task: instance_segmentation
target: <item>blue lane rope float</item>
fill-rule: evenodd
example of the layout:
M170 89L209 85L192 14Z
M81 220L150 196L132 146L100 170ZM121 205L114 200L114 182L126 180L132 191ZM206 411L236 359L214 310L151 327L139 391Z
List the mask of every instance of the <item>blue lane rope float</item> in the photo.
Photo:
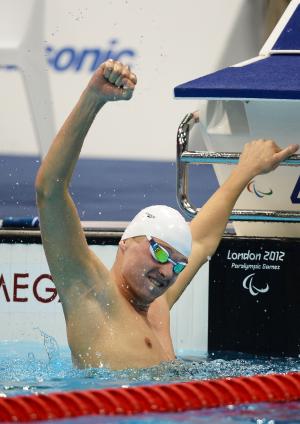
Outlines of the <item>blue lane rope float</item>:
M11 217L5 217L2 219L0 219L0 228L38 228L39 226L39 219L36 215L36 217L23 217L19 218Z

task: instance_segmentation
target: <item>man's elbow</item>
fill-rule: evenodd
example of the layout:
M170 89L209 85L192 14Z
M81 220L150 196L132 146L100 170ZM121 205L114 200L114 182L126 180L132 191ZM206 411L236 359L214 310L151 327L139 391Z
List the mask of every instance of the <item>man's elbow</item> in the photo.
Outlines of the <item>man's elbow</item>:
M40 197L44 197L46 189L45 191L45 189L46 185L44 179L41 174L40 170L39 170L35 179L35 183L34 185L36 194L38 198Z
M35 188L37 200L38 204L43 201L49 199L51 199L56 196L62 193L65 189L64 184L63 184L58 180L54 181L50 178L45 178L45 176L39 171L35 180Z
M49 187L49 183L41 171L42 170L39 170L36 177L35 182L35 188L37 199L38 201L48 197L51 193L51 191Z

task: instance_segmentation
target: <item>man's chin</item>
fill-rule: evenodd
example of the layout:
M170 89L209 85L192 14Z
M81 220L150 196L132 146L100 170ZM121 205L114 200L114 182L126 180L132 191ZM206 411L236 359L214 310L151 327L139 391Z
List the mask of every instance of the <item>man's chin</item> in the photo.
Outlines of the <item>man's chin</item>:
M166 287L160 282L151 277L148 277L148 285L149 291L152 295L153 299L154 299L160 296L166 291Z

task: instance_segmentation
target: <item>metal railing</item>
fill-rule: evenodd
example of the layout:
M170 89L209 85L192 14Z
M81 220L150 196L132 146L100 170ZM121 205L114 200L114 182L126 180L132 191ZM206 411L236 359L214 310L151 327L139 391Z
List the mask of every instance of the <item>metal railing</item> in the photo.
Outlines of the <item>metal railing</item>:
M197 208L190 202L188 194L189 190L189 185L188 166L192 164L226 164L228 165L237 164L241 153L230 152L188 151L189 139L190 130L198 120L195 114L189 113L183 119L178 129L177 136L177 200L181 209L191 217L195 216L197 212ZM257 210L233 209L232 213L228 220L237 221L251 221L274 222L281 222L296 223L300 222L300 212L296 211L274 210ZM300 166L300 155L293 155L280 163L280 166Z

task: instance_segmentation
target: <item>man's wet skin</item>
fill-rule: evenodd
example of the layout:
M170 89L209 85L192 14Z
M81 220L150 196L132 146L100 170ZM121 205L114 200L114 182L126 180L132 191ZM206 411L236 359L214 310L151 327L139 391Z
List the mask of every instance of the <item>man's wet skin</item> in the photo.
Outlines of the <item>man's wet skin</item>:
M103 306L103 293L90 292L88 298L80 299L76 313L69 318L68 333L70 346L75 364L80 367L97 367L105 365L111 368L122 368L125 355L127 367L142 367L155 365L163 361L175 360L175 355L170 334L169 317L169 309L163 294L177 280L171 263L161 264L157 263L151 255L149 249L149 242L144 236L120 242L122 243L117 256L118 266L112 268L106 285L116 288L112 301ZM173 259L180 261L187 261L185 257L160 240L155 239L169 251ZM87 341L87 330L89 335Z
M159 263L151 255L147 238L148 231L137 234L142 238L129 237L120 241L116 258L110 271L88 246L75 205L68 188L87 133L97 115L107 103L131 99L137 82L135 74L125 65L109 60L97 69L77 103L55 138L39 170L36 180L37 201L43 245L51 274L62 304L66 323L68 340L74 363L77 367L108 367L114 369L152 366L175 358L170 332L170 310L180 297L199 269L214 253L219 243L234 205L242 191L255 176L275 169L280 162L296 152L299 146L291 145L282 150L273 140L256 140L246 144L236 166L227 180L204 205L188 227L178 212L173 210L174 222L165 221L160 227L162 235L170 223L170 230L167 238L151 233L169 252L175 262L185 261L188 255L188 264L178 276L174 273L172 262ZM174 246L184 243L190 239L188 253L182 255L183 250ZM166 242L170 238L174 243Z
M162 264L157 262L152 256L149 249L149 242L146 237L139 237L121 241L118 254L118 268L112 267L112 273L120 292L127 301L131 303L138 312L147 312L150 305L153 300L165 293L168 288L175 282L177 275L173 270L173 264L169 262ZM168 251L172 259L178 262L187 262L187 258L178 252L166 243L158 239L153 239L156 241Z

